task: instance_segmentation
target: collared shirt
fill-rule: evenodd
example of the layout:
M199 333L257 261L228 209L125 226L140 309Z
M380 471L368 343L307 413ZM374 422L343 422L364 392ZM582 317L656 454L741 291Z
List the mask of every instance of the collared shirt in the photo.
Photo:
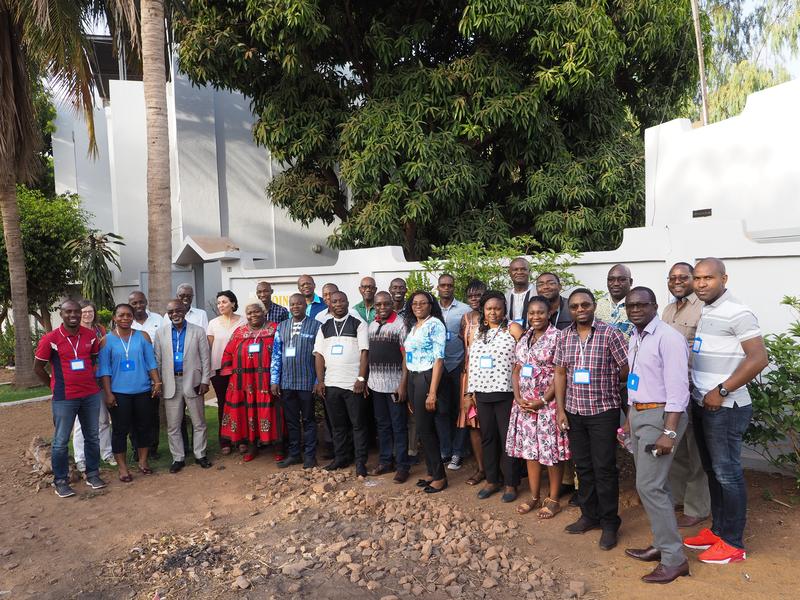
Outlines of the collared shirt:
M333 315L330 310L326 305L326 308L315 315L314 319L318 321L321 325L333 317ZM365 322L361 315L352 307L348 308L348 314L361 321Z
M158 328L162 326L165 322L163 318L156 314L146 310L147 318L144 323L140 324L134 319L130 327L135 330L140 330L146 332L150 338L152 344L155 338L155 334Z
M703 302L693 293L681 300L677 300L673 303L668 304L664 309L660 319L674 328L683 335L689 348L692 347L698 323L702 313ZM689 365L691 366L693 358L693 353L689 353Z
M299 324L293 319L284 320L278 326L273 345L271 363L271 382L279 384L282 389L291 390L311 391L316 382L315 361L313 354L315 340L321 324L314 319L306 317ZM287 356L293 352L286 352L289 348L293 349L294 356Z
M318 295L315 294L312 302L307 304L306 309L306 316L314 318L319 313L327 309L327 306Z
M274 302L270 302L270 306L267 310L267 321L272 322L278 324L289 318L289 312L286 307L279 305Z
M692 364L693 400L702 405L705 394L729 378L745 357L741 343L762 335L757 318L748 307L737 300L727 289L715 302L703 306L702 315L698 324L692 350L694 355ZM746 386L742 386L723 399L722 406L730 408L735 404L742 407L752 403Z
M445 359L446 329L442 321L434 317L429 317L419 328L412 326L404 342L405 354L407 369L414 372L422 372L432 369L436 359Z
M357 311L362 320L363 320L368 324L375 320L376 314L376 310L374 304L371 308L367 308L365 303L363 300L352 307Z
M525 328L525 308L529 299L536 295L535 285L531 283L524 292L516 292L513 288L506 292L506 302L508 310L507 318L520 324Z
M50 381L54 401L75 399L90 396L100 391L96 381L92 361L99 353L99 340L95 332L90 329L80 326L76 335L72 335L62 326L44 335L39 341L35 354L37 360L50 363L51 376Z
M666 402L665 412L685 412L689 399L689 381L686 366L689 352L684 338L679 332L655 316L641 333L635 328L629 343L628 354L629 375L627 386L629 404L640 403Z
M598 299L595 312L595 319L601 320L622 332L627 343L635 326L628 320L624 299L619 302L614 302L608 293Z
M190 307L189 311L187 311L184 318L188 322L202 327L204 333L207 329L209 321L205 310L193 307ZM166 312L163 317L164 322L171 322Z
M565 330L573 321L568 305L568 299L564 297L560 297L559 309L549 317L549 322L559 330Z
M322 356L325 362L325 386L330 387L335 387L352 390L359 374L361 355L362 351L369 349L368 328L366 323L349 315L340 321L332 317L319 328L316 337L313 352Z
M446 308L440 305L444 319L446 330L445 358L444 363L445 369L449 372L463 365L465 350L463 341L460 337L461 327L461 322L464 315L471 313L472 309L468 305L457 300L454 298L450 305Z
M369 388L379 393L394 393L399 386L402 378L403 352L403 344L407 331L404 321L398 316L396 312L392 312L385 321L375 320L368 326L369 340Z
M179 332L173 323L170 323L171 327L173 356L173 364L174 372L182 372L183 368L183 360L175 360L179 351L182 358L185 354L186 323L185 322Z
M565 367L567 376L566 410L572 414L592 415L620 407L619 373L621 368L627 364L627 348L624 336L618 329L609 325L602 321L595 319L592 325L592 331L586 341L582 342L578 334L576 322L563 330L556 348L554 363L556 367ZM575 383L575 370L589 369L589 384Z

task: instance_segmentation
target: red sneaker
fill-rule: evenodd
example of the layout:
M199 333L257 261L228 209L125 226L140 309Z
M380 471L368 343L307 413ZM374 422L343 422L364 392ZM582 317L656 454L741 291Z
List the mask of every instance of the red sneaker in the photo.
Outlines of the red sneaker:
M689 548L697 550L706 550L710 548L721 539L708 528L704 528L695 536L684 538L684 545Z
M702 562L710 564L726 564L736 562L741 562L746 560L746 551L732 546L720 539L717 543L712 546L707 550L698 555L698 559Z

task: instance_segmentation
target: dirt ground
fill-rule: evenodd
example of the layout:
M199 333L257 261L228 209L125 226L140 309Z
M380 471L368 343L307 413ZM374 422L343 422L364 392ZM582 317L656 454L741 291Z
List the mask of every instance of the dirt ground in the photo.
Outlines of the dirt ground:
M551 521L539 522L534 515L517 516L512 505L503 505L497 496L481 502L464 482L472 471L470 464L451 476L448 491L426 499L413 485L423 468L417 467L406 485L392 485L390 476L362 481L342 474L328 494L311 493L312 483L325 481L329 475L279 472L268 453L245 465L236 456L212 458L215 468L203 470L193 464L176 476L163 471L148 477L134 473L133 484L118 483L115 471L104 472L110 487L95 493L79 482L77 498L58 499L49 487L38 491L24 454L33 436L52 436L49 402L0 409L0 598L153 598L157 589L163 598L303 598L453 597L588 598L652 598L667 592L669 596L710 600L796 598L800 579L795 541L800 538L799 497L791 479L749 472L748 561L730 566L703 565L690 555L692 575L656 590L638 580L651 566L624 557L624 547L646 547L650 536L646 517L631 488L630 469L623 469L622 527L619 547L607 553L598 549L598 531L571 537L562 528L577 517L578 509L567 509ZM437 518L471 535L477 547L472 563L450 569L457 557L445 555L445 545L458 542L442 527L430 562L419 559L420 546L424 555L427 518ZM484 555L493 543L506 555L495 586L486 584ZM338 543L344 552L378 556L353 567L330 550ZM483 529L496 523L497 541L480 544ZM386 546L389 527L405 537ZM239 572L249 580L247 589L234 588ZM185 565L197 563L210 573L201 577ZM302 574L289 571L307 558L310 567ZM526 571L536 569L533 585L525 584ZM446 591L440 578L452 579ZM398 521L400 509L411 515Z

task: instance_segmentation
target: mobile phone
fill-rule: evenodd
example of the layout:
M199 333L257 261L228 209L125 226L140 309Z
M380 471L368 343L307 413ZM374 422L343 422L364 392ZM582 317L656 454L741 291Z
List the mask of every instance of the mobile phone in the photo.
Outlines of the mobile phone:
M657 453L656 445L654 444L649 444L645 446L645 451L651 453L654 457L659 456Z
M475 405L471 406L470 407L466 415L468 419L472 419L477 417L477 411Z

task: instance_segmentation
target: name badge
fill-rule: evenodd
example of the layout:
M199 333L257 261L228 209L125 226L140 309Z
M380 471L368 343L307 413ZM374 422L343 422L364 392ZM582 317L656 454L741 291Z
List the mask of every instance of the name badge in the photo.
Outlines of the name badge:
M533 366L529 364L524 364L526 365L523 365L520 372L520 376L525 378L529 378L533 377L534 370Z
M70 361L71 370L74 371L80 371L85 370L85 367L84 360L80 359L75 359Z
M408 363L412 363L413 361L413 352L409 351L407 352L406 353L406 362Z
M573 384L586 385L590 384L590 373L589 369L575 369L573 373Z
M640 378L637 374L632 373L628 375L627 382L627 389L634 391L638 390Z
M261 350L261 343L250 343L248 346L248 353L252 354L255 353L259 353Z
M479 367L482 369L490 369L494 367L494 360L492 356L484 355L479 358Z
M135 361L131 360L123 360L122 362L121 360L121 365L120 370L123 372L130 372L135 370Z
M698 337L695 337L692 343L691 351L694 353L699 353L702 345L702 338Z
M184 354L181 350L181 352L175 352L174 355L174 362L177 363L182 363L183 361Z
M331 346L331 355L343 355L344 349L343 345L339 344L338 344Z
M290 346L286 348L286 351L285 356L291 358L295 357L296 355L296 347Z

